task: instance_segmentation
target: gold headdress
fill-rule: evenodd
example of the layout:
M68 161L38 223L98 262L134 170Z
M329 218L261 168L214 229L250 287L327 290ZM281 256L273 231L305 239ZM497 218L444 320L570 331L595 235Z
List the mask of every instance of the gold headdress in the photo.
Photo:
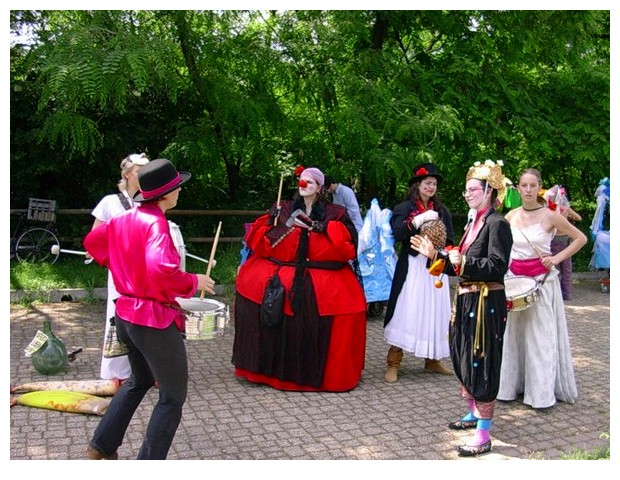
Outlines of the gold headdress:
M502 203L506 193L507 182L511 182L503 175L502 171L503 161L499 160L495 162L491 160L486 160L483 165L480 161L474 163L474 164L469 170L466 177L466 181L473 179L483 180L487 182L489 186L497 190L498 193L497 198L500 204Z

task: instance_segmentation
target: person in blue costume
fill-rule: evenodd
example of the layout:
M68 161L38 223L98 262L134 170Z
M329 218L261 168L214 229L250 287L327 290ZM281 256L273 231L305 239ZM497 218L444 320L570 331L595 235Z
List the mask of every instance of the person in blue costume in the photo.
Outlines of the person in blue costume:
M389 222L392 214L391 210L380 208L378 200L374 198L364 220L364 224L359 234L358 257L367 303L381 303L381 314L383 309L382 303L388 300L391 286L394 275L397 258L394 248L394 240Z

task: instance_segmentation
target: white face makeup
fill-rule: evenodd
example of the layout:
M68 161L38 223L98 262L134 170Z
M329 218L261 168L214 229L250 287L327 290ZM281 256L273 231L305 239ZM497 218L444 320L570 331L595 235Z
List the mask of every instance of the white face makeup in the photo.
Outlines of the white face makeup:
M489 191L485 192L485 188L482 186L480 181L475 179L470 179L466 184L465 190L463 192L463 196L468 205L470 209L474 209L478 210L484 206L485 202L485 196Z
M321 187L313 178L301 175L300 182L305 182L307 186L299 186L299 192L300 196L305 197L309 197L317 195L320 191Z

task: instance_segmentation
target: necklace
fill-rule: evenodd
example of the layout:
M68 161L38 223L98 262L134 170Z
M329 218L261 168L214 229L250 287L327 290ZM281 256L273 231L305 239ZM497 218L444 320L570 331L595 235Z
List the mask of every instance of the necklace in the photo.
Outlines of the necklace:
M529 209L522 206L522 209L525 211L535 211L541 209L545 207L544 205L540 205L540 206L533 208Z

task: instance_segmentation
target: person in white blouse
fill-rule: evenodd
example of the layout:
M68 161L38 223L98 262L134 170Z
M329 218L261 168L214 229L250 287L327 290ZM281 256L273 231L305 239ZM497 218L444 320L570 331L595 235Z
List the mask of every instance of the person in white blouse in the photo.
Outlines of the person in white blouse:
M142 166L146 165L150 160L143 154L132 154L124 158L120 163L121 177L118 183L118 193L110 194L103 197L96 206L91 213L95 218L92 228L93 230L102 223L132 208L136 205L133 200L134 195L139 191L138 173ZM110 358L103 357L103 348L100 372L101 379L118 379L122 381L130 377L131 371L127 355ZM114 300L120 296L117 292L110 272L108 272L107 293L107 302L105 322L104 343L110 327L110 319L114 319L115 313Z

